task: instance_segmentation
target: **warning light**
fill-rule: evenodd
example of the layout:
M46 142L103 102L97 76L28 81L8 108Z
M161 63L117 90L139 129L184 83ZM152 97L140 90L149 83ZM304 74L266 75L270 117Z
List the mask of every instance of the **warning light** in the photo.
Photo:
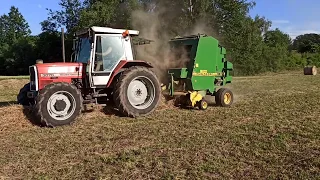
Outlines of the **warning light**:
M129 35L129 31L127 29L126 31L122 33L122 35L124 38L128 36Z

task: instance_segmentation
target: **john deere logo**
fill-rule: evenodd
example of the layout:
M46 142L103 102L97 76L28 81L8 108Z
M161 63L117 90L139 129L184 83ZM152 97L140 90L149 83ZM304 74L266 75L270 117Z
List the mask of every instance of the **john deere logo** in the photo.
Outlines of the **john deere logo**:
M218 76L221 74L219 73L208 73L207 70L200 70L200 72L199 73L195 72L193 72L193 76Z

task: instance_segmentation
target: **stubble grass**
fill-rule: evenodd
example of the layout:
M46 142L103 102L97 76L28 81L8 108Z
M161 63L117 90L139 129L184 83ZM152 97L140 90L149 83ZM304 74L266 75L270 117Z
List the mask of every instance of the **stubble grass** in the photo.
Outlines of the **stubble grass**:
M15 96L27 80L0 80L0 99L2 106L0 110L0 178L9 179L106 179L243 179L320 179L320 76L305 76L300 73L287 73L262 76L234 78L232 85L228 85L235 95L235 102L232 107L226 108L211 106L206 111L179 109L163 105L156 111L148 117L134 119L122 117L106 113L99 109L85 114L72 125L56 128L42 128L32 124L28 118L30 112L17 105L11 105L15 100Z

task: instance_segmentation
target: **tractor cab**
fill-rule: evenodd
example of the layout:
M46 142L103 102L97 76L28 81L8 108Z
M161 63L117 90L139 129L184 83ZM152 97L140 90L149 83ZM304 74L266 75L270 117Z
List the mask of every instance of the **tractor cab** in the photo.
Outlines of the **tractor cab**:
M111 75L117 66L122 61L134 61L134 56L132 48L132 36L138 36L140 31L132 30L116 29L105 27L97 27L95 26L90 28L81 30L75 33L76 39L74 40L73 51L74 49L73 61L79 63L83 64L89 79L90 85L92 87L106 86L108 83Z

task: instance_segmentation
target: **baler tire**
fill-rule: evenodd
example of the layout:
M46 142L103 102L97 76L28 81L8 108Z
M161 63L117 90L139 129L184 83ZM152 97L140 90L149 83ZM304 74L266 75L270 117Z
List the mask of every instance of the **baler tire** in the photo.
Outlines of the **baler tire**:
M148 68L139 66L133 66L124 71L119 77L118 80L115 85L113 94L114 102L120 113L128 117L132 117L134 118L140 116L144 116L149 114L153 112L158 106L160 101L161 91L160 83L155 73ZM149 106L143 109L137 108L133 106L130 102L128 95L128 90L130 83L134 80L140 77L145 78L152 86L153 84L153 99L151 103L149 102Z
M68 125L72 124L75 120L81 113L83 108L83 101L82 96L80 92L77 88L77 87L71 84L62 82L58 82L60 83L53 83L46 86L41 90L40 89L39 94L36 99L36 104L34 109L35 115L38 121L43 125L48 127L52 127ZM53 117L49 114L48 103L51 101L50 98L54 97L55 93L57 93L61 91L67 93L70 97L68 98L72 98L73 102L70 102L70 106L73 112L66 119L60 120ZM51 113L54 110L50 109ZM71 106L75 105L75 107ZM58 96L60 95L55 95Z
M231 105L233 102L234 97L232 91L226 88L221 88L216 92L215 96L215 100L216 104L223 107L227 107L231 106ZM225 95L230 96L228 102L225 102L224 97Z
M203 100L200 100L198 104L198 108L201 110L206 110L208 108L208 104L206 100L202 99Z
M33 100L28 98L27 95L28 90L29 92L30 87L30 83L28 83L24 85L25 86L21 88L18 95L17 96L17 103L24 106L29 106L34 104L34 101Z

